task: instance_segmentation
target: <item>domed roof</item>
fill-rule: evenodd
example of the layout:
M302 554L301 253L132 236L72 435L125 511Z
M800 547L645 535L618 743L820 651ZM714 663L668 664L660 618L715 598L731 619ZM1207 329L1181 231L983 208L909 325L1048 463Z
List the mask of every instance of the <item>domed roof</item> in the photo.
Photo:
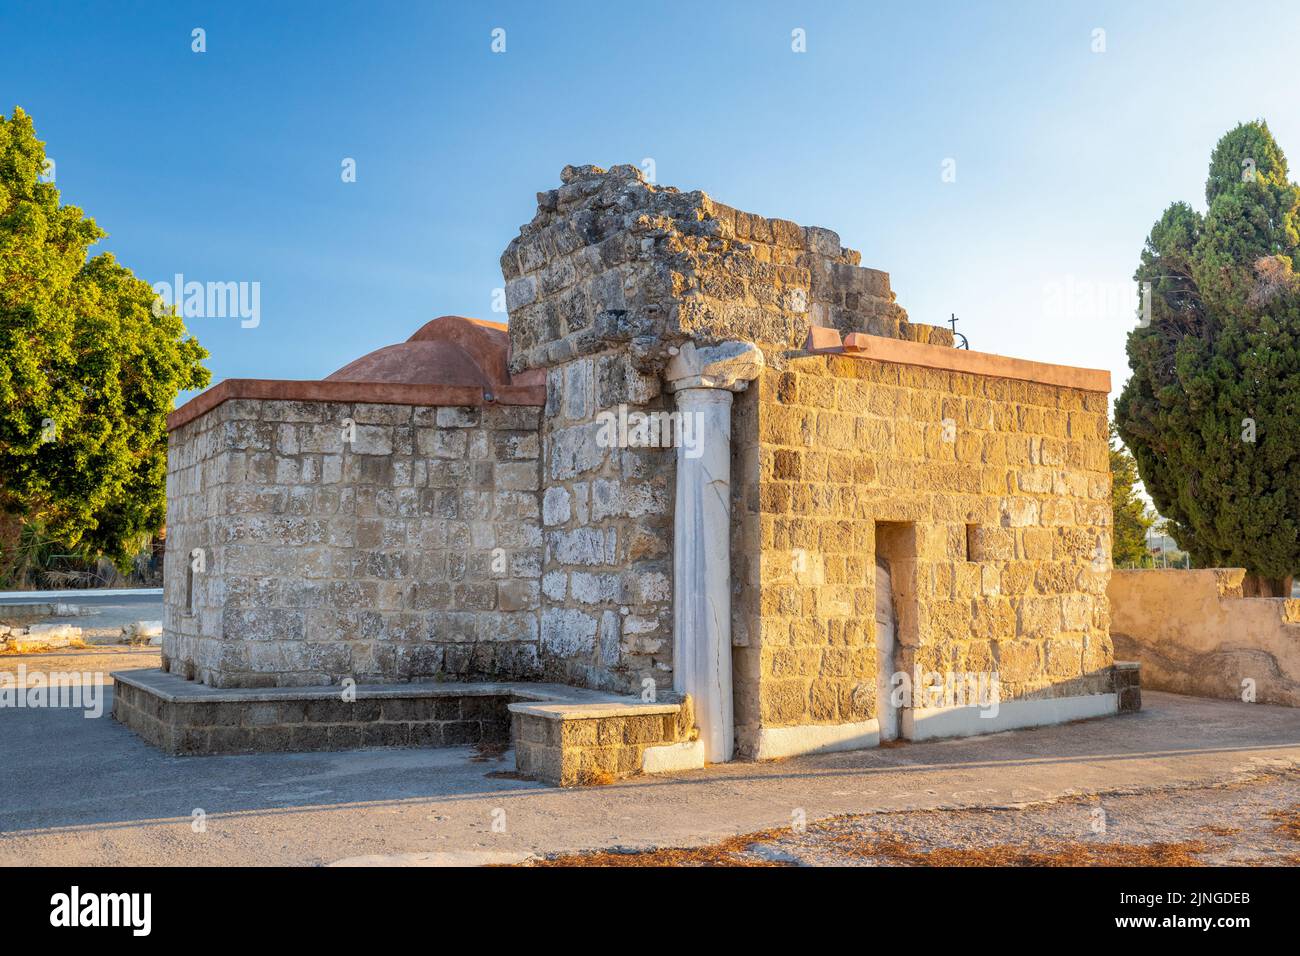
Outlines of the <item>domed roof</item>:
M531 371L512 378L509 372L510 345L506 325L451 315L432 320L415 332L406 342L385 346L355 360L326 377L325 381L491 387L513 384L522 385L544 383L544 373Z

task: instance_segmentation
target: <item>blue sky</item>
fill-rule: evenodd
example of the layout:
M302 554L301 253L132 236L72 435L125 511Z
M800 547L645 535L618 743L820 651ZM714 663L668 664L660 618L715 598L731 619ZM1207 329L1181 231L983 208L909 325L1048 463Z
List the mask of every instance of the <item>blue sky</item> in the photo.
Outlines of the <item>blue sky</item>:
M956 311L974 349L1113 370L1116 391L1125 377L1124 336L1131 324L1132 273L1150 223L1176 198L1201 206L1209 151L1239 121L1266 118L1283 148L1300 157L1294 38L1300 34L1300 3L1154 3L365 3L62 3L7 0L0 8L0 112L23 106L48 145L64 200L82 206L110 233L101 245L151 283L183 273L188 279L261 283L261 323L242 329L237 319L194 318L190 327L210 351L214 377L318 378L368 350L403 339L428 319L450 312L490 318L501 250L533 214L537 191L557 186L562 165L654 161L659 183L704 191L742 209L835 229L869 266L890 271L899 300L915 321L941 322ZM207 53L191 52L191 30L206 30ZM341 182L341 162L356 159L357 182ZM493 29L506 30L506 52L491 52ZM807 53L790 49L795 28L806 31ZM942 180L946 159L955 160L955 182Z

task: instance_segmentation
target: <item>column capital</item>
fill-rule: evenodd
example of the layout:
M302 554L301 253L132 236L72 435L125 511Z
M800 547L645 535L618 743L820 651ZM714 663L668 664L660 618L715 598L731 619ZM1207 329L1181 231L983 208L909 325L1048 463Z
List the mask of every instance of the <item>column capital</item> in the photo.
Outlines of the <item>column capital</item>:
M698 388L713 388L739 392L745 389L750 381L759 375L765 364L762 352L754 343L733 341L699 348L692 342L687 342L665 368L664 375L669 391Z

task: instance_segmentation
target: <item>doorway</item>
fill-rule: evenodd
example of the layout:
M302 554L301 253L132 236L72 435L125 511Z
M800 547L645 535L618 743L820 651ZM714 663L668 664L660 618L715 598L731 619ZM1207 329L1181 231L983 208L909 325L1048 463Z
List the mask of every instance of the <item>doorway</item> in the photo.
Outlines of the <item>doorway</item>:
M915 524L908 522L878 522L875 528L875 620L877 683L877 712L880 740L884 742L899 739L901 705L894 700L893 676L899 669L902 658L900 647L908 627L914 625L916 619L915 598L916 541Z
M898 736L899 712L893 698L892 676L895 671L895 653L897 629L889 564L888 559L878 554L876 559L875 598L875 632L876 640L877 690L876 694L879 734L881 742L896 740Z

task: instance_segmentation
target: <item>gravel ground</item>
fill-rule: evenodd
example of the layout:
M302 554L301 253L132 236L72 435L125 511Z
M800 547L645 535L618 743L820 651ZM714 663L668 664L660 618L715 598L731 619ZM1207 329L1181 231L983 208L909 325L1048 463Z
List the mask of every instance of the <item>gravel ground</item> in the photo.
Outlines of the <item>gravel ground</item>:
M1286 771L1219 786L1140 794L1070 798L1032 807L912 811L848 816L726 840L712 846L635 852L565 855L524 865L626 866L633 865L708 866L793 866L1198 865L1300 866L1300 772Z
M759 857L781 859L801 865L887 865L898 862L921 863L912 856L946 850L971 855L970 863L995 862L1008 851L1038 853L1070 862L1082 855L1095 855L1098 862L1122 860L1134 847L1168 853L1168 862L1198 862L1208 865L1300 865L1300 774L1288 773L1220 787L1149 794L1070 799L1028 809L925 811L839 818L754 846ZM961 864L954 854L944 854L943 864ZM1176 859L1180 847L1190 859ZM892 848L902 843L902 856Z

